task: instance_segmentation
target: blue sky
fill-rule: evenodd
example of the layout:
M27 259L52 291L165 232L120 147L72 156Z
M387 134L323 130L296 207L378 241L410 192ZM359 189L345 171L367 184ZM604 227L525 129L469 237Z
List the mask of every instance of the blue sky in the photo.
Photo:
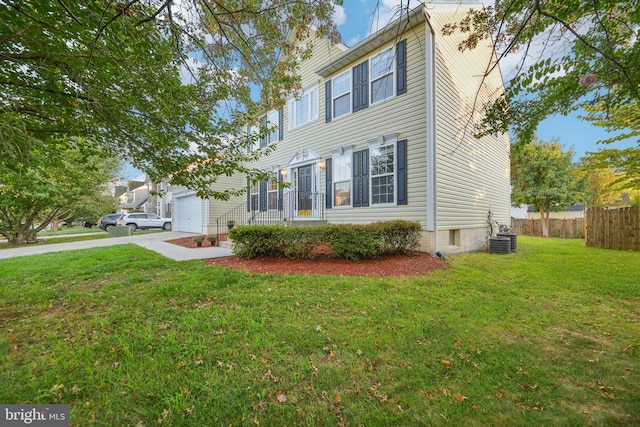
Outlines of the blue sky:
M387 24L397 11L400 4L406 7L409 2L411 7L415 7L423 3L415 0L344 0L343 6L335 13L334 17L345 44L350 47L370 35L371 31ZM573 149L575 153L574 160L576 161L588 151L593 152L605 148L625 148L634 146L636 142L619 143L609 146L597 143L598 140L610 138L614 134L608 134L605 130L577 118L582 112L576 112L568 116L559 115L550 117L540 124L537 131L539 138L547 142L556 137L566 150ZM512 60L502 66L503 75L507 76L509 64L517 62L517 60ZM450 0L451 3L458 3L458 0Z

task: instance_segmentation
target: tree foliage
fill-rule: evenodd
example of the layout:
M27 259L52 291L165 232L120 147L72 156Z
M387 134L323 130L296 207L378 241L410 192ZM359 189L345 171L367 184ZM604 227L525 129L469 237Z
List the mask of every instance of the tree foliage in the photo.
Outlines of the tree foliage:
M572 162L573 151L562 152L562 146L556 142L546 142L535 139L532 143L519 143L511 146L511 162L512 203L516 205L523 204L534 205L541 215L543 236L548 236L548 219L551 210L557 211L576 203L586 201L587 195L587 184L586 177L577 173L577 168Z
M604 207L623 204L623 194L621 182L621 176L609 168L592 168L584 166L580 168L580 173L585 175L588 182L588 189L589 197L587 201L588 206L593 207Z
M170 176L173 183L198 190L199 196L225 198L243 189L216 189L211 186L218 176L239 172L258 178L263 172L246 167L246 163L264 152L249 152L250 140L241 136L243 126L255 119L257 113L278 105L297 88L296 66L308 52L300 52L290 37L294 33L303 41L310 25L315 24L320 35L337 36L330 21L334 0L294 0L286 2L265 2L258 0L164 0L128 1L86 0L74 2L39 0L27 2L8 0L0 2L0 132L17 133L14 138L4 139L0 155L22 151L37 145L43 157L47 152L66 153L69 142L85 145L77 148L86 153L104 150L117 154L148 174L155 182ZM24 126L13 127L16 120Z
M496 0L495 5L482 11L470 11L464 19L446 26L443 32L461 31L469 35L459 46L460 50L471 49L493 36L497 53L496 62L487 66L488 71L497 65L519 57L514 76L508 79L503 97L485 107L484 127L479 130L479 134L511 130L519 141L531 141L540 122L550 115L564 114L584 108L588 111L585 118L611 131L623 133L605 142L612 143L621 139L640 136L640 40L638 33L640 22L640 9L637 2L621 2L617 0ZM639 170L640 146L626 150L611 149L599 157L616 169Z
M12 245L17 245L33 237L53 220L71 217L89 207L97 201L103 199L104 184L112 178L119 169L119 163L112 158L87 153L81 148L69 148L70 142L61 141L55 146L51 143L45 144L33 138L25 138L24 122L14 121L1 128L0 141L3 145L24 138L25 150L17 150L0 158L0 234ZM79 144L85 148L89 144Z
M561 1L497 0L494 7L489 7L482 11L471 11L463 21L449 25L447 31L459 30L470 34L458 47L462 50L473 48L486 39L494 37L498 63L513 54L521 57L516 76L509 80L505 95L510 107L506 112L502 107L491 111L502 111L492 126L506 131L511 125L520 141L531 140L538 123L550 114L567 113L582 106L604 104L609 109L640 101L640 41L636 35L640 19L640 10L631 2L621 2L613 0L569 0Z

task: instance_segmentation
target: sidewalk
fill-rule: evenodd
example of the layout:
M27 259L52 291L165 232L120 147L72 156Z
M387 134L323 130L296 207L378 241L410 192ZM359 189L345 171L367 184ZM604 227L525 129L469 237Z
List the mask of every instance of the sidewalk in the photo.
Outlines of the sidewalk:
M25 245L17 248L5 249L0 250L0 259L41 254L55 252L110 246L133 243L177 261L204 259L231 256L232 253L230 249L218 247L204 247L191 249L169 243L165 241L192 236L194 234L179 232L155 232L122 237L117 237L56 244L32 245Z

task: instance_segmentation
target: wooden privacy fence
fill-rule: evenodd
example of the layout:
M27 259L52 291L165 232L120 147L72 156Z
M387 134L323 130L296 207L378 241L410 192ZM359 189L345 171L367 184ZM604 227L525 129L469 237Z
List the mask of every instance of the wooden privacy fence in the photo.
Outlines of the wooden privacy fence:
M577 218L575 219L549 219L549 237L568 238L578 238L583 239L585 236L584 218ZM542 232L541 219L518 219L512 218L511 223L511 231L519 235L541 236Z
M635 207L613 208L588 208L586 213L587 223L587 232L586 245L591 247L613 249L629 250L640 251L640 207L634 206Z

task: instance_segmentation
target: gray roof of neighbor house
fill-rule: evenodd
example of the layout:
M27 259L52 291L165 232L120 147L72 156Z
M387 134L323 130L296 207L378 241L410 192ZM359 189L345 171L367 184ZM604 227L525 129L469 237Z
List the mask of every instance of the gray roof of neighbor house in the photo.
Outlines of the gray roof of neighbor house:
M560 212L575 211L584 211L585 209L585 205L583 204L575 204L577 205L572 205L564 208L560 210ZM535 212L539 211L534 207L536 206L529 205L527 211L528 212Z
M143 205L148 199L149 198L146 198L139 201L135 201L127 204L122 207L125 209L136 209Z

